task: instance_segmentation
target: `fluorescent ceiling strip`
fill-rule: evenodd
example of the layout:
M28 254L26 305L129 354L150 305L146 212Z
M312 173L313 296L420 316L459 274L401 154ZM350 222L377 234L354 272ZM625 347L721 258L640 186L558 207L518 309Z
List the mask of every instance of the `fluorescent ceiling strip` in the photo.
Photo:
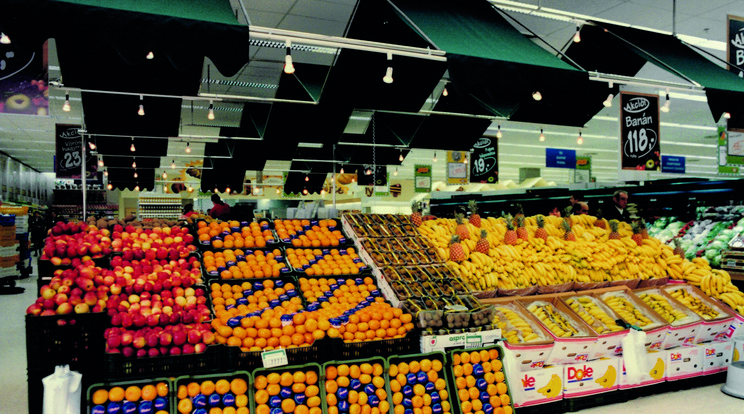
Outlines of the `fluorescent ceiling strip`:
M298 142L297 147L304 148L323 148L323 144L322 143L304 142Z

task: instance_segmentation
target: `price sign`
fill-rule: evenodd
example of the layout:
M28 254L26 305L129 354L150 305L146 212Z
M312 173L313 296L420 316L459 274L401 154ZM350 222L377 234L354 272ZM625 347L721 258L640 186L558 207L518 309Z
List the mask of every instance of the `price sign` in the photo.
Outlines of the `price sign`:
M493 183L498 182L498 163L497 148L494 142L490 138L482 137L475 144L472 151L472 156L470 182L477 183Z
M264 368L270 368L279 366L288 365L288 360L285 349L281 348L276 350L266 351L261 353L262 360Z
M57 163L56 168L57 178L81 178L82 153L82 143L79 131L81 125L56 124L56 159Z
M656 171L660 170L660 150L659 119L658 96L654 95L621 92L620 98L621 138L621 168L627 170L651 170Z
M744 18L731 15L728 15L728 37L727 48L728 62L739 67L744 67ZM744 72L733 66L729 66L729 70L741 77L744 77Z
M459 184L463 184L467 183L468 163L467 156L468 158L468 153L463 151L447 151L447 174L448 184L452 185Z
M420 165L416 164L414 172L414 181L415 185L414 190L417 193L427 193L431 191L432 185L432 169L431 165Z

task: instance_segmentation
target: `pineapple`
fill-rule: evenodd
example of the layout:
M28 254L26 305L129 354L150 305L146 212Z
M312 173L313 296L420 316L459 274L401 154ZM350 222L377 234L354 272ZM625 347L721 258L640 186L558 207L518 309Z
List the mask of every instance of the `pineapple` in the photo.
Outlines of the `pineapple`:
M412 223L416 226L421 226L423 222L421 212L421 205L419 201L413 201L411 206L412 210L411 219Z
M459 241L460 241L459 235L453 235L450 244L449 248L450 254L450 260L457 262L462 262L465 258L465 253L463 248Z
M561 213L561 217L564 218L564 221L567 220L569 224L569 226L573 226L572 218L571 215L572 211L572 207L568 205Z
M602 211L601 209L597 209L596 214L596 219L593 226L598 227L603 229L607 229L607 221L603 218Z
M641 232L641 224L637 221L632 224L632 229L633 233L632 238L636 243L639 246L643 245L642 244L643 238Z
M517 216L517 228L516 233L518 238L527 241L529 240L529 236L524 222L525 220L524 215L520 215L522 216Z
M517 234L514 228L513 218L510 214L505 217L505 222L507 229L504 236L504 243L508 245L515 245L518 239Z
M525 217L523 208L521 204L517 203L516 205L515 203L515 210L516 212L514 217L513 222L515 226L518 226L518 221L520 217L523 218Z
M474 226L478 228L482 227L481 226L481 218L478 213L477 210L478 212L477 202L474 200L470 200L468 203L468 207L471 213L469 218L469 222Z
M466 240L470 238L469 230L465 222L464 218L464 214L460 213L456 213L455 218L457 225L455 232L460 238L460 240Z
M643 240L644 239L648 239L649 237L647 226L647 225L644 219L641 219L639 223L640 231Z
M475 247L475 251L488 255L489 254L490 244L487 238L487 231L483 228L480 233L480 238L476 244Z
M676 255L684 259L685 259L685 251L681 246L680 240L677 236L673 239L674 247L673 253Z
M611 240L616 239L618 240L622 238L621 237L618 231L619 223L619 221L614 219L609 221L610 232L607 238Z
M542 215L538 215L536 218L537 224L537 228L534 235L535 238L540 238L544 240L547 240L548 236L548 234L545 228L544 229L545 221L545 217Z
M570 224L568 219L564 219L562 223L562 226L565 232L564 235L564 240L569 241L576 241L576 238L571 228L571 224Z

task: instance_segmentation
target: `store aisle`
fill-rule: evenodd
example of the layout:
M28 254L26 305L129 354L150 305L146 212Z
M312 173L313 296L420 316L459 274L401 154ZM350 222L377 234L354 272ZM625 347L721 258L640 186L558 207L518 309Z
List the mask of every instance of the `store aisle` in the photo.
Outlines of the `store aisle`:
M25 309L37 298L37 267L35 262L32 277L17 282L17 286L24 287L27 291L18 295L0 295L0 357L0 413L28 413L25 331ZM625 414L629 412L640 413L649 413L662 412L672 414L690 412L705 412L713 407L719 412L737 413L744 411L744 400L728 396L720 391L722 383L688 390L660 394L636 399L627 402L577 411L581 414Z

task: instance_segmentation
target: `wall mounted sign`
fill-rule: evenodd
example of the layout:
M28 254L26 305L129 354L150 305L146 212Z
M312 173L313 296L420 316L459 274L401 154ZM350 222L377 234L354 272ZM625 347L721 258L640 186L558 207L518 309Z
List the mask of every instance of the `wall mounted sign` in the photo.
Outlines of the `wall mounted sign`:
M432 169L431 165L415 165L414 178L414 191L417 193L427 193L431 192L432 186Z
M740 67L744 67L744 18L732 15L728 15L727 34L727 61L732 64ZM744 77L744 73L739 69L733 66L729 66L729 70L741 77Z
M472 151L472 157L470 179L470 183L493 183L498 182L498 156L496 143L492 139L485 137L481 137L475 144Z
M468 181L468 152L464 151L447 151L447 180L449 185L462 184L466 184Z
M621 168L627 170L660 170L660 145L658 96L654 95L620 92L620 120Z
M576 155L576 150L550 148L546 148L546 167L553 168L560 168L575 169L577 164Z
M661 162L661 171L664 173L672 173L685 174L686 168L686 158L677 156L669 156L663 155Z

